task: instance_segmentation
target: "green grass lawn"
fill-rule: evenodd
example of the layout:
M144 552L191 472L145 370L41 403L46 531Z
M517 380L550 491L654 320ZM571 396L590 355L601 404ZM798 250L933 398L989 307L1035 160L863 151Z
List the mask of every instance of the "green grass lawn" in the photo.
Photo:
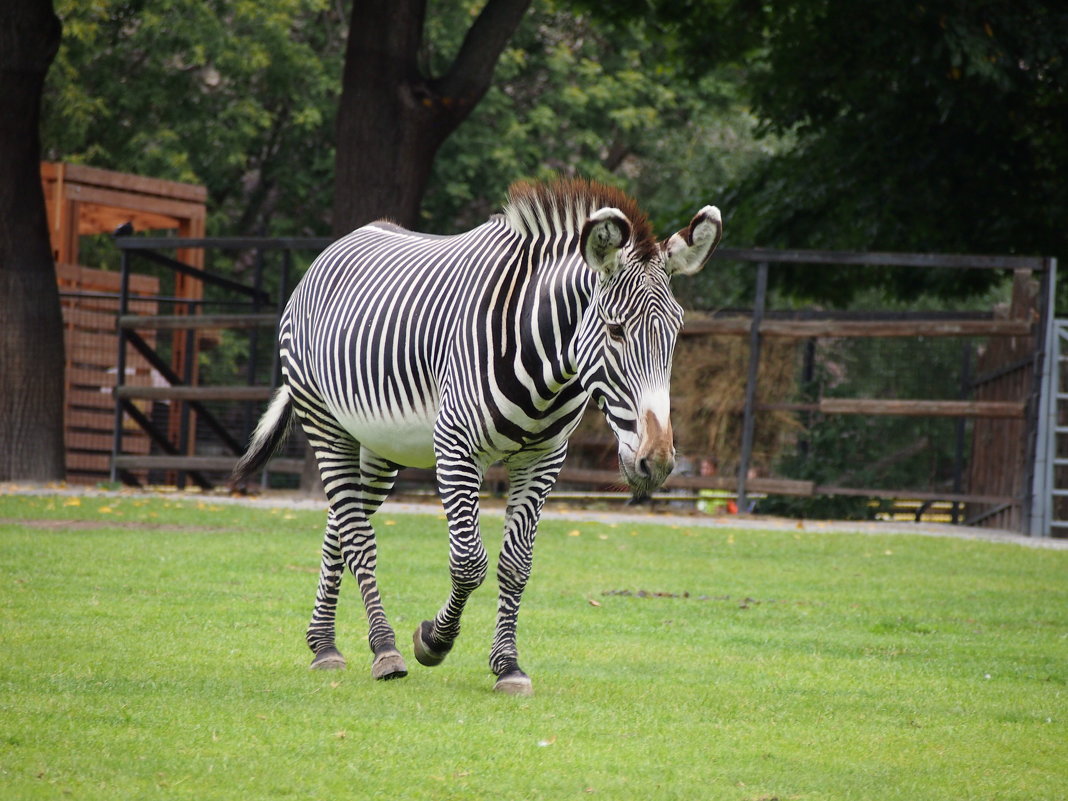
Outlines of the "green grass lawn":
M7 799L481 799L755 799L1065 799L1068 791L1068 552L951 539L547 521L541 528L534 573L520 617L520 662L534 679L534 698L494 695L487 663L496 600L490 582L474 596L457 646L441 667L424 669L411 656L410 631L438 608L447 591L447 536L440 516L378 515L380 586L411 673L405 680L377 684L370 677L363 613L350 575L343 586L338 643L350 661L347 672L310 672L303 633L314 595L323 513L138 497L8 496L0 496L0 798ZM485 533L491 553L499 547L499 518L488 518Z

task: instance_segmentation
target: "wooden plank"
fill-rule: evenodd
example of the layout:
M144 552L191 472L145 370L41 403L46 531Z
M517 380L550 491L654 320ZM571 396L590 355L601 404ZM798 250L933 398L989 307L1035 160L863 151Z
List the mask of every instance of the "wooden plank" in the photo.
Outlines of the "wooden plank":
M271 386L183 386L161 387L142 387L122 386L115 390L114 396L125 399L199 401L259 401L271 399L274 390Z
M107 365L92 365L84 363L67 369L67 383L72 387L101 392L111 398L111 389L115 384L115 367ZM149 366L139 358L134 360L131 354L127 361L125 383L137 386L152 386L152 377Z
M115 332L95 332L68 328L65 332L69 340L68 345L78 349L86 354L97 353L107 361L102 362L113 366L117 355L118 340Z
M758 403L755 408L759 411L815 412L829 414L860 414L876 416L921 416L944 417L1004 418L1019 419L1023 417L1026 405L1024 401L985 402L979 401L885 400L881 399L825 399L817 403Z
M64 323L69 327L90 331L110 333L114 339L116 328L117 314L113 311L99 310L73 307L69 305L62 305L62 315Z
M994 418L1023 418L1026 404L1022 401L948 401L916 400L853 399L823 398L817 405L817 411L828 414L899 415L906 416L957 417Z
M128 222L135 231L173 230L179 229L181 219L175 216L150 212L129 208L117 208L112 206L92 203L82 203L80 209L78 224L79 235L89 235L112 232Z
M68 368L67 373L68 382L73 386L84 386L104 389L113 386L115 382L115 373L110 373L103 367L80 366Z
M86 291L119 293L121 287L121 273L116 271L100 270L69 263L56 263L57 277L61 282L74 285ZM130 289L132 294L151 296L157 295L159 291L159 280L156 276L130 273Z
M65 163L63 167L65 183L70 184L78 183L127 191L143 194L192 201L202 204L206 203L207 195L206 187L200 185L113 171L89 166ZM58 164L45 162L41 166L43 176L56 180Z
M72 408L68 407L65 419L67 430L74 430L101 433L105 433L110 437L114 428L114 403L110 409L101 407L80 407Z
M564 483L610 486L617 487L621 493L626 491L626 485L619 471L564 467L557 481ZM766 494L812 495L815 488L814 482L788 479L754 478L747 481L748 491ZM664 484L664 489L685 489L734 490L737 486L737 479L732 477L671 475ZM399 476L400 480L435 482L435 475L433 469L404 469ZM484 480L490 483L508 480L507 470L499 465L488 469Z
M1033 333L1031 322L1019 320L897 320L891 321L825 320L765 320L760 327L760 334L771 337L799 338L838 337L933 337L1028 336ZM752 325L748 316L731 317L687 320L681 333L685 336L712 335L747 336Z
M102 453L67 451L66 458L66 466L68 471L83 472L108 472L110 465L110 453Z
M982 504L996 504L1019 505L1021 500L1012 496L954 493L950 492L942 493L928 491L902 490L891 490L871 488L848 488L819 485L814 489L817 495L832 495L858 497L874 497L895 500L939 501Z
M75 338L74 344L66 344L66 354L68 363L81 367L98 367L108 369L114 369L116 357L116 345L114 340L109 347L102 347L85 343ZM148 367L141 357L136 360L128 357L127 366L128 370L136 370L140 372L147 372Z
M274 327L279 319L275 313L264 313L262 314L216 314L194 315L156 315L152 316L134 315L126 315L119 318L118 325L123 328L130 329L172 330L183 329L215 329L222 328L229 329Z
M75 264L56 263L56 275L61 287L80 289L84 292L110 293L115 295L114 301L119 300L119 291L122 287L122 273L106 270L96 270ZM130 272L130 296L152 298L159 294L159 279L154 276L150 276L137 272Z
M76 184L67 186L67 196L81 203L90 203L157 214L175 218L175 222L201 217L205 214L204 206L198 203L158 196L138 194L130 191L109 189L86 185Z
M67 407L85 407L109 410L113 416L115 404L111 391L102 388L92 389L81 389L73 388L67 391Z
M216 456L147 455L143 456L133 456L124 454L115 458L115 466L119 469L175 470L192 471L231 472L239 457ZM299 473L303 471L303 459L277 458L268 462L268 470L275 472Z
M1042 257L977 255L969 254L942 254L808 250L780 250L760 248L718 248L713 257L724 260L755 262L802 264L818 264L862 267L867 266L934 267L974 269L1021 269L1042 271L1046 268Z
M74 449L90 451L111 452L113 445L113 438L111 433L102 433L90 431L74 431L68 430L66 434L66 444L68 449ZM137 436L131 433L124 433L123 442L124 449L137 450L143 447L146 453L151 444L145 436Z

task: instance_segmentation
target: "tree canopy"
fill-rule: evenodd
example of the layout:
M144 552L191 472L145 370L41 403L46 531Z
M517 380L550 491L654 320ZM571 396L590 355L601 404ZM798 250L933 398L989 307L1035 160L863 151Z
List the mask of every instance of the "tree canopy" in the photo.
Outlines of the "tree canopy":
M734 187L727 204L735 214L735 231L753 244L772 246L1052 255L1068 251L1064 220L1068 214L1068 127L1068 6L1046 0L1010 0L853 3L846 0L816 0L804 3L773 0L764 3L732 2L723 9L724 16L748 20L736 46L751 46L747 87L764 132L794 138L795 145L763 162ZM913 297L925 291L947 298L982 289L991 275L914 273L897 270L871 276L898 297ZM789 285L803 295L845 302L864 285L853 276L822 277L818 286L796 270Z
M43 156L158 177L202 183L208 187L211 233L241 235L269 232L276 235L322 233L331 198L333 163L333 135L347 22L336 5L325 0L219 0L207 3L190 0L102 0L92 3L56 0L56 9L65 26L58 58L49 74L44 104Z
M1064 252L1068 189L1059 178L1067 169L1068 11L1050 0L1009 0L855 3L844 0L692 0L622 0L613 4L536 0L499 59L493 85L469 118L438 150L418 225L439 232L469 225L496 207L510 181L554 170L587 174L635 192L664 231L682 223L694 205L714 201L726 211L728 245L1055 254ZM346 8L321 0L215 0L103 0L90 4L56 0L66 34L45 95L45 156L207 184L214 233L323 233L329 230L337 108L348 21ZM898 271L842 272L778 271L779 289L801 300L844 303L871 285L905 298L923 293L954 298L986 288L970 274L933 277ZM483 3L428 3L418 58L420 72L431 77L448 71Z

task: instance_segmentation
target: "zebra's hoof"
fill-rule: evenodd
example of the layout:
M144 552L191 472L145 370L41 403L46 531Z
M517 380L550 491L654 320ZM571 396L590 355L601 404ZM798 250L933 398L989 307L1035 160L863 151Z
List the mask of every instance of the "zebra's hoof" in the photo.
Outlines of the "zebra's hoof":
M423 621L413 634L413 643L414 653L418 662L425 666L437 666L443 661L451 649L451 643L448 647L436 649L431 647L426 643L431 640L433 621Z
M503 675L499 678L494 687L494 691L505 694L517 696L533 696L533 689L531 679L524 673L518 670Z
M388 650L375 655L372 666L372 675L375 680L388 680L405 677L407 673L406 665L400 653L395 650Z
M343 656L336 648L331 646L322 650L316 654L310 666L311 670L327 670L344 669L346 666L346 661Z

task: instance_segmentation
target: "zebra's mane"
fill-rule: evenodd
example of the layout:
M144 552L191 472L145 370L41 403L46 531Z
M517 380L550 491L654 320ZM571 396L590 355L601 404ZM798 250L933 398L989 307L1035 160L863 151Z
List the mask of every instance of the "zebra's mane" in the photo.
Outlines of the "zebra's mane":
M631 225L631 248L642 258L648 258L658 245L647 216L634 199L619 189L582 178L560 178L549 182L518 181L509 187L507 204L504 209L504 215L510 226L524 236L553 235L565 231L571 233L575 242L585 221L593 212L605 207L615 207L625 214Z

